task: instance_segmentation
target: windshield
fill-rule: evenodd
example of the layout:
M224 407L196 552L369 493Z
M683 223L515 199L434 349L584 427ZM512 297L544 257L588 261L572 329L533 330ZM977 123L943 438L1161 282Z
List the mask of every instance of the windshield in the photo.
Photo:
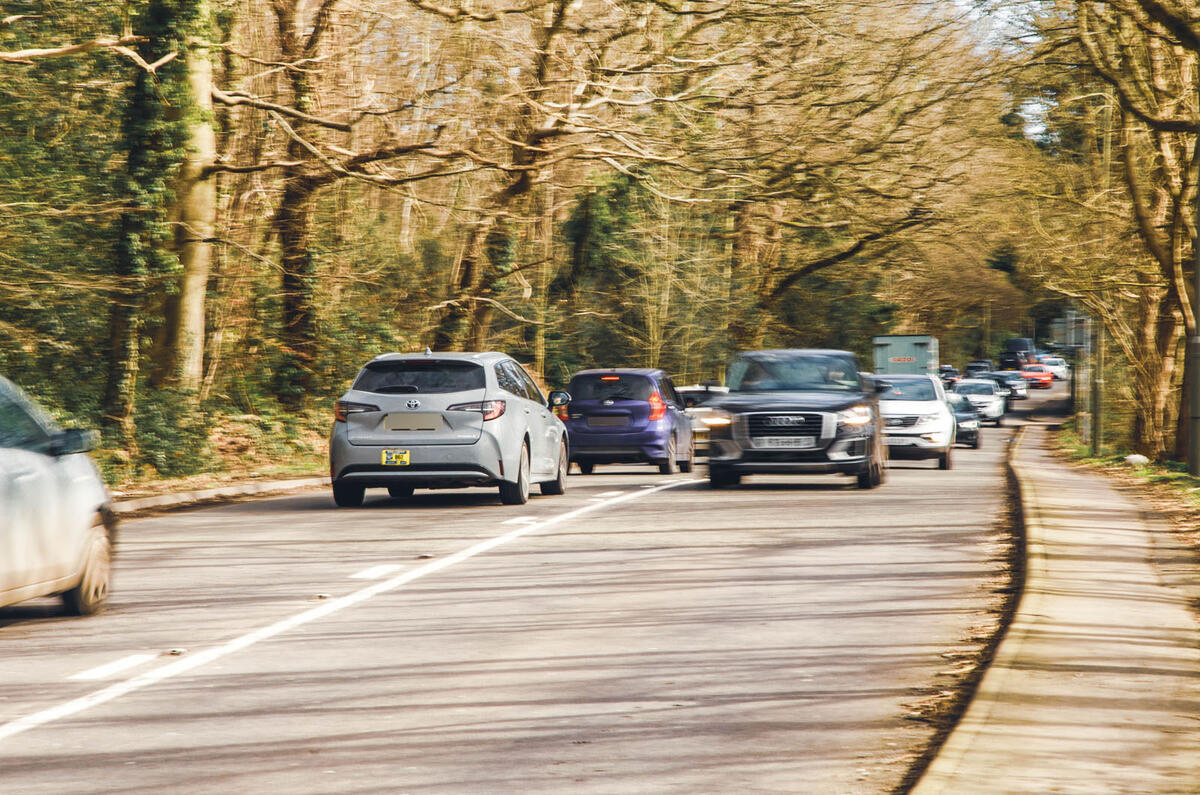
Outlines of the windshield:
M928 401L937 400L937 395L932 382L923 378L919 380L891 381L891 386L887 391L880 395L880 400Z
M573 400L649 400L650 394L654 391L652 382L644 376L624 374L607 374L603 375L577 375L570 383L567 390L571 395Z
M748 392L785 391L861 391L862 387L853 357L849 355L804 353L781 353L738 358L730 365L727 376L727 383L731 391Z
M466 362L426 360L377 361L368 364L360 374L354 384L353 389L370 392L389 394L421 394L448 393L482 389L486 386L484 369L477 364Z
M995 387L990 384L965 384L961 383L956 386L955 391L963 394L984 395L992 395L995 391Z

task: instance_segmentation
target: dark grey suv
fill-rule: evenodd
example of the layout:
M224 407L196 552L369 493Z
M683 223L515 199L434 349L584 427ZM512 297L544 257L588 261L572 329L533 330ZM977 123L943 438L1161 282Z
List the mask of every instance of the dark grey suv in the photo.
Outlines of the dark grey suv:
M712 411L701 418L711 429L709 480L714 489L737 484L748 473L837 473L855 476L859 488L874 488L885 480L886 457L877 394L888 386L860 376L853 353L836 350L771 350L739 353L726 371L730 395L712 402Z

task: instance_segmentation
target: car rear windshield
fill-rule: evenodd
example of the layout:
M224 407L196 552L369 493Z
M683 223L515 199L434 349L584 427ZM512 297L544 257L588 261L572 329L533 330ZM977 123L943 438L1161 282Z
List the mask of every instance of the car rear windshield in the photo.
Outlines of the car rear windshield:
M937 399L936 391L931 381L923 378L919 380L908 380L891 382L891 386L887 391L880 395L880 400L932 401Z
M960 383L955 387L955 391L963 394L986 395L991 395L995 393L995 387L991 384L968 384Z
M366 366L355 381L353 389L363 391L388 394L408 393L417 394L448 393L483 389L485 385L485 371L481 366L470 362L409 360L372 362Z
M573 400L649 400L651 393L655 391L652 381L644 376L625 374L591 374L577 376L571 381L568 390Z
M727 376L727 383L731 391L750 392L775 391L859 391L862 387L854 360L851 356L832 354L780 354L768 356L743 357L736 360L730 365Z

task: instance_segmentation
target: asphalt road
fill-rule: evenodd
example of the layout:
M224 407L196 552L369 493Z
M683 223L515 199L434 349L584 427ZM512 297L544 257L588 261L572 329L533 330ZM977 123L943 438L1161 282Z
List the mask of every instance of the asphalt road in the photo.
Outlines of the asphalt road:
M96 619L62 619L50 600L0 610L0 791L19 793L124 792L653 793L892 792L933 731L914 716L951 681L962 661L994 627L1007 543L1003 449L1011 428L986 429L983 450L957 449L954 469L942 473L933 462L893 462L886 485L866 493L839 477L754 476L738 489L714 492L690 476L666 477L641 467L601 467L595 476L572 475L565 497L535 497L527 506L502 506L493 491L421 492L406 504L371 491L364 509L338 510L324 491L175 513L123 523L113 607Z

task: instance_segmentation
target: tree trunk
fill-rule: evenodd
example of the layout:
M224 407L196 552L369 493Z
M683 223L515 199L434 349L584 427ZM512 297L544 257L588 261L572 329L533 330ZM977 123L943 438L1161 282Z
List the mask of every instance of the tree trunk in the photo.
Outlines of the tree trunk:
M274 218L274 225L281 249L283 303L281 340L289 361L276 374L276 393L282 402L292 408L299 408L315 386L314 364L318 347L315 299L316 265L309 248L312 231L313 189L305 180L293 178L288 180Z
M192 123L188 154L183 163L177 185L176 231L175 244L180 263L181 273L177 295L178 311L174 313L174 346L170 357L174 363L171 380L184 391L197 394L204 376L205 327L205 302L211 262L211 246L217 211L216 178L203 172L216 158L215 134L211 123L212 107L212 66L206 50L193 48L188 55L189 77L194 100L200 112Z

